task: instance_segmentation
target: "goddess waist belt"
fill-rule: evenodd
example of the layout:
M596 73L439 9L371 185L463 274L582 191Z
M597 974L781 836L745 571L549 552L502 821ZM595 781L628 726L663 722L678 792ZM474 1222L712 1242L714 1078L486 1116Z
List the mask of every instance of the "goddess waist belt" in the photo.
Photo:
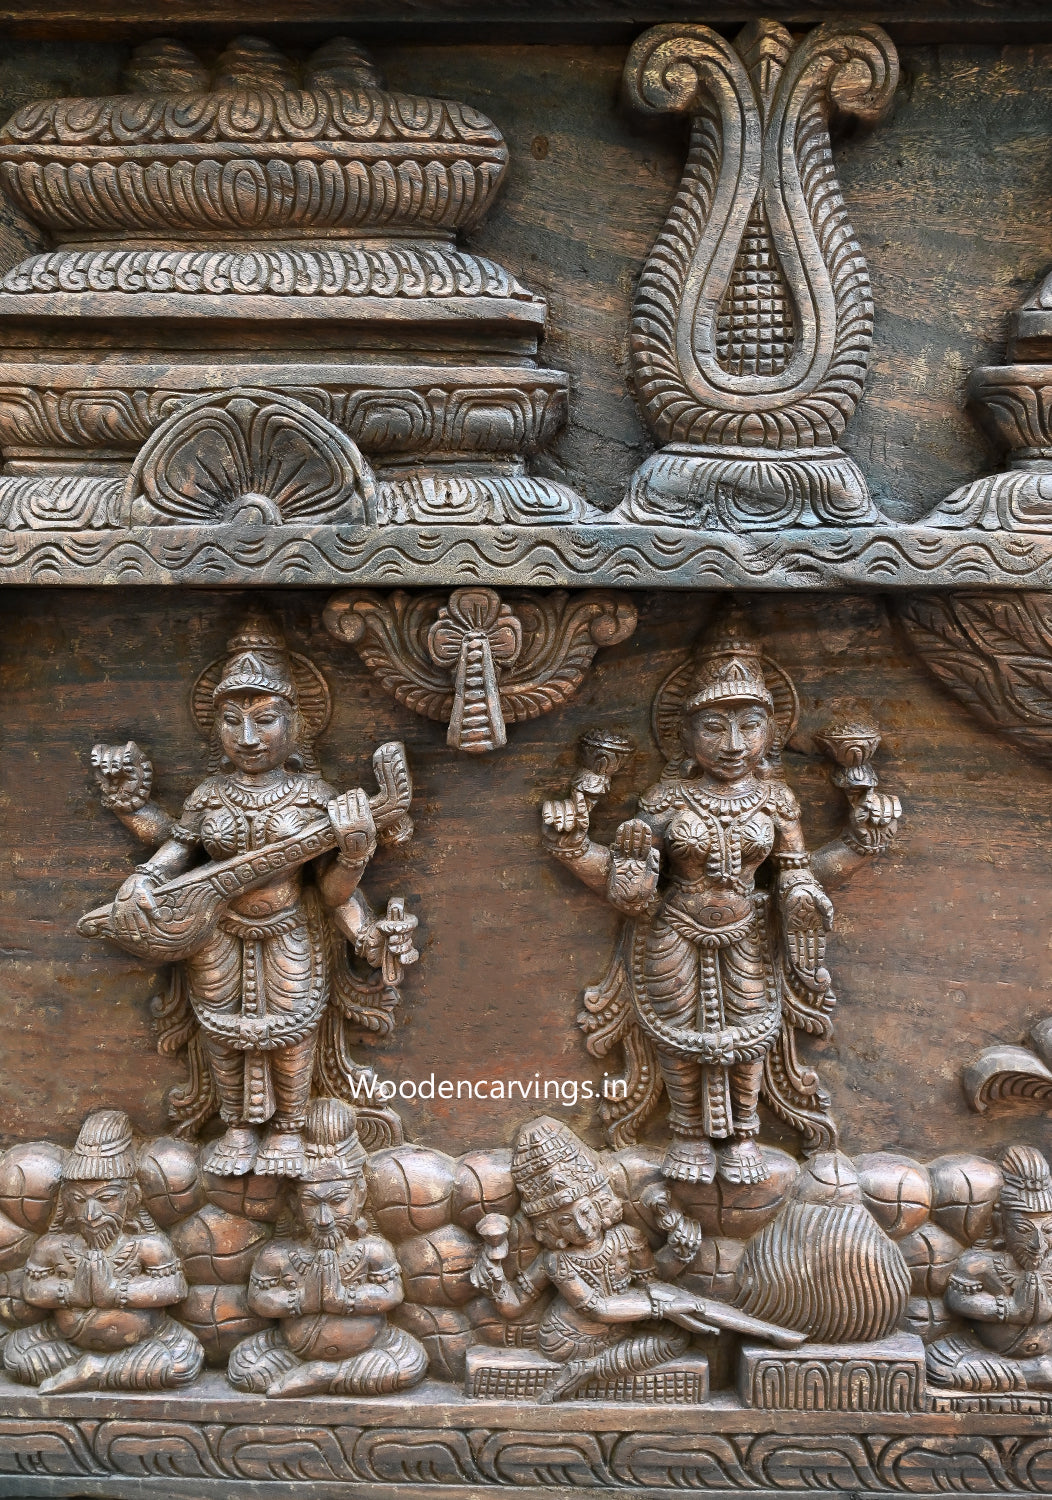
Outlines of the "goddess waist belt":
M305 915L297 905L269 916L248 916L227 910L217 924L221 930L243 941L262 941L289 933L298 929L306 930Z

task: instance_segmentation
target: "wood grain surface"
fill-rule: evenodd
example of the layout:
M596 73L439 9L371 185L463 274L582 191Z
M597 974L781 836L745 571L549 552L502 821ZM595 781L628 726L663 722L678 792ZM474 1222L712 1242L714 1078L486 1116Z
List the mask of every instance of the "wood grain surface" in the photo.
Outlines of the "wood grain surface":
M841 811L809 736L844 703L871 711L887 733L878 761L882 784L901 795L908 819L898 846L837 895L838 921L829 956L840 1004L834 1041L811 1051L833 1096L848 1151L901 1148L923 1157L1048 1132L1039 1120L971 1117L960 1092L959 1071L984 1045L1017 1040L1049 1008L1045 985L1050 917L1049 773L978 725L916 665L877 597L754 599L753 623L798 684L804 712L786 763L812 843L832 835ZM103 1104L126 1108L143 1132L164 1128L164 1092L180 1075L177 1066L155 1055L147 1017L155 972L113 949L75 936L75 918L113 892L140 855L126 832L97 805L89 762L90 744L136 737L156 761L158 796L172 812L204 772L204 755L186 709L190 680L222 647L246 605L240 593L9 590L2 594L5 744L0 795L0 923L3 1138L71 1139L86 1110ZM320 747L326 774L339 787L367 778L371 749L388 737L404 739L415 772L417 836L407 852L378 855L367 881L373 898L401 892L420 919L422 958L407 980L405 1012L389 1041L369 1054L384 1077L601 1079L574 1022L580 990L602 973L615 931L614 915L546 857L539 846L537 804L566 785L578 735L591 724L626 728L641 748L596 817L600 836L609 833L661 767L648 730L651 694L707 617L708 596L635 595L642 617L633 641L602 653L575 700L545 718L511 728L507 749L475 760L447 749L443 729L400 707L320 625L325 592L269 594L294 644L317 660L335 691L335 717ZM452 1151L509 1142L524 1106L463 1100L401 1106L409 1136ZM558 1111L576 1129L598 1141L592 1109L582 1103Z

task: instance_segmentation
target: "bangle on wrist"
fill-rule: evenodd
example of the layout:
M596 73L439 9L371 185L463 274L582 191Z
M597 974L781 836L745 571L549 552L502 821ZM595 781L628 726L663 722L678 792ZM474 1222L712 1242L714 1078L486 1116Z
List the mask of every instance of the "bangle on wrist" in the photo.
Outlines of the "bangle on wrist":
M810 869L810 855L806 852L780 852L773 855L774 860L783 870Z

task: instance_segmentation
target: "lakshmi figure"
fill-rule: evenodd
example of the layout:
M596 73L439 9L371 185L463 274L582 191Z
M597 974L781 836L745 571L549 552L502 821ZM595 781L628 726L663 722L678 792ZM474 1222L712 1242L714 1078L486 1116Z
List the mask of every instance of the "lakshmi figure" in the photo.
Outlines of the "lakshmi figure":
M789 679L750 640L736 611L711 630L694 659L664 683L655 706L655 725L661 746L673 756L659 782L640 797L638 815L620 825L609 848L588 837L592 802L610 783L594 770L578 776L569 799L544 804L542 816L548 847L581 881L629 918L613 967L599 987L586 993L582 1022L596 1056L620 1040L628 1062L624 1099L606 1107L613 1143L622 1144L653 1109L662 1083L668 1097L671 1140L662 1169L669 1179L756 1183L769 1174L757 1141L761 1096L815 1148L836 1142L826 1096L796 1058L793 1028L827 1036L835 999L823 958L834 907L811 865L796 798L784 779L778 754L793 726L796 699ZM876 791L873 773L856 757L859 785L844 786L852 803L854 842L838 865L888 844L900 812L896 799ZM625 752L615 736L595 735L590 750L610 767ZM769 886L758 886L757 876L771 870Z
M212 739L214 772L189 795L177 823L148 799L153 770L135 746L97 747L94 756L104 801L137 836L160 847L120 889L111 908L82 919L81 931L103 932L131 952L178 960L167 995L160 1003L163 1051L190 1044L191 1088L173 1103L188 1132L218 1110L227 1129L204 1159L208 1171L231 1176L254 1172L297 1177L303 1172L303 1131L311 1092L345 1093L358 1068L346 1051L345 1026L386 1031L403 966L418 957L411 941L415 921L399 911L378 921L358 886L377 845L377 821L390 843L413 831L404 812L412 793L401 745L384 746L373 759L399 783L371 803L361 788L338 795L319 775L312 742L329 718L327 685L309 661L288 651L281 636L262 620L252 618L230 642L228 657L208 668L195 685L192 706L199 727ZM364 981L350 967L348 945L376 972Z

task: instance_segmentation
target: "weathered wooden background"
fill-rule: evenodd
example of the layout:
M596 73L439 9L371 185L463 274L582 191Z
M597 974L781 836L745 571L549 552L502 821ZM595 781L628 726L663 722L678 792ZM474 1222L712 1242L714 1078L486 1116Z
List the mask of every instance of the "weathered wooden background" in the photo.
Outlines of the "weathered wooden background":
M879 766L886 785L900 792L910 819L897 852L867 868L840 895L831 962L841 1003L834 1042L812 1050L833 1096L848 1150L902 1147L924 1156L1041 1129L1038 1123L978 1120L965 1107L957 1080L962 1063L994 1040L1014 1041L1049 1008L1047 982L1052 883L1049 774L980 728L915 665L877 597L754 600L754 621L802 694L801 726L786 764L816 842L835 829L840 808L809 738L840 703L868 707L888 731ZM0 904L3 1136L68 1138L87 1109L106 1102L126 1108L145 1131L164 1127L163 1095L180 1070L154 1053L148 1022L151 969L73 932L77 916L109 895L142 854L95 798L88 756L93 740L137 738L156 760L158 796L172 811L204 772L204 749L185 711L190 680L222 648L244 605L238 595L206 592L10 590L4 594L2 687L5 727L0 823L6 867ZM377 899L402 891L421 922L423 957L407 983L405 1014L392 1039L369 1054L387 1078L601 1078L573 1023L579 991L603 972L615 930L614 915L541 853L536 805L566 783L578 734L591 723L625 726L641 749L596 818L601 834L629 812L631 792L655 777L662 763L647 731L652 693L708 614L703 594L643 598L635 641L602 656L576 701L558 714L512 729L506 750L477 760L447 750L442 729L399 707L320 626L324 592L273 595L292 641L315 658L335 688L336 711L321 748L327 776L341 787L367 776L369 753L385 737L405 738L417 781L417 837L407 852L378 855L367 885ZM525 1107L462 1101L402 1107L411 1135L452 1150L508 1141ZM574 1127L594 1133L592 1109L565 1110Z
M787 762L816 838L833 829L838 805L806 737L843 700L869 705L888 733L880 770L905 803L909 821L898 850L842 892L831 959L841 1003L836 1038L818 1057L851 1151L900 1146L923 1156L1042 1128L969 1116L958 1087L960 1066L993 1040L1016 1041L1050 1006L1047 991L1052 850L1048 773L979 727L914 664L878 598L801 596L757 602L755 622L798 682L804 706L799 750ZM147 1018L151 972L73 933L75 917L110 894L139 855L94 797L87 754L94 739L138 738L156 759L159 795L173 811L205 767L185 703L192 676L221 649L245 602L233 592L11 590L3 593L0 932L0 1134L67 1138L91 1105L123 1105L144 1131L164 1126L164 1094L180 1070L155 1056ZM540 852L536 804L565 783L577 734L592 722L626 726L642 748L599 821L608 830L661 765L647 732L651 693L707 615L705 595L643 596L637 637L600 661L571 708L512 731L507 750L479 762L446 750L443 731L400 708L319 627L324 591L273 595L293 641L314 655L334 686L337 714L322 747L326 773L339 785L365 776L372 747L395 734L407 740L418 782L418 838L407 854L378 857L369 886L379 897L401 890L422 921L423 959L408 981L404 1023L373 1057L386 1077L600 1077L573 1024L579 990L603 972L615 919ZM994 466L994 456L962 408L962 388L973 363L1000 359L1007 315L1052 259L1052 47L968 43L903 49L903 80L894 118L875 133L840 142L837 159L847 202L871 268L877 312L869 389L844 441L890 514L916 518L956 485ZM618 105L623 45L487 45L479 34L451 45L377 46L391 85L469 100L501 123L513 151L511 178L497 208L471 241L550 298L550 332L543 357L573 377L571 424L545 461L547 470L609 507L650 445L626 386L626 330L635 276L675 189L684 149L678 124L645 130ZM0 59L0 112L47 94L100 92L116 85L124 44L12 41ZM403 1108L410 1134L451 1150L508 1140L524 1108L463 1102ZM6 264L24 252L25 234L8 215L2 225ZM582 1105L566 1118L590 1134L593 1112Z

